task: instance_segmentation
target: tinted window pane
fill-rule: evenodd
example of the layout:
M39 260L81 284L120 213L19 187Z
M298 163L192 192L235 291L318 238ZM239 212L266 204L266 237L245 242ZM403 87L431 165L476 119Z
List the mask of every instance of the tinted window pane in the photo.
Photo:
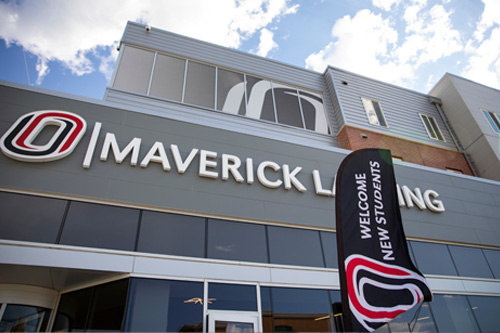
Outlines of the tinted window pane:
M293 126L303 128L302 118L299 103L298 96L296 88L276 83L273 83L273 87L278 119L279 123Z
M326 114L324 108L323 101L321 95L314 93L301 90L300 89L299 94L306 128L320 133L327 134L329 132L327 123Z
M477 248L466 247L460 246L456 246L448 245L457 269L460 276L478 277L489 278L493 278L493 275L489 267L485 257L481 249Z
M215 67L210 66L195 62L189 61L188 66L187 78L185 96L184 102L187 103L210 108L214 108L215 98Z
M95 288L88 320L87 329L96 330L121 330L128 290L128 279L127 279L117 281L97 286Z
M249 285L240 285L216 283L209 284L208 297L208 308L216 310L228 310L251 311L257 311L256 287Z
M212 219L208 220L208 237L207 256L210 258L260 262L268 262L266 241L265 226L253 224L232 222Z
M105 248L134 251L139 215L139 210L125 208L78 202L72 202L66 219L62 234L60 243L63 244Z
M320 232L324 255L326 263L326 268L338 268L337 245L336 234L332 232L324 232Z
M269 287L262 287L260 288L261 296L262 319L263 328L263 332L272 332L273 330L273 318L271 298L271 288Z
M31 306L7 304L0 323L0 332L45 332L48 324L50 314L50 310L44 308Z
M245 95L244 78L243 74L228 71L220 69L218 69L217 82L217 109L230 113L245 115Z
M270 259L271 263L318 267L324 267L323 257L320 242L320 237L318 231L268 226Z
M160 332L180 332L185 331L198 332L202 332L203 308L203 283L195 282L141 279L132 279L125 326L125 331Z
M395 318L388 324L391 332L439 332L434 321L432 313L428 303L423 303L418 304L408 311L403 313L399 315ZM383 327L385 332L385 324Z
M440 332L478 332L478 328L476 324L471 310L467 301L466 296L458 295L443 295L435 294L433 300L430 304L438 328Z
M422 273L427 274L452 275L458 275L455 268L447 246L443 244L428 243L420 242L411 242L412 249L416 260L417 266Z
M144 211L142 215L138 246L138 251L145 252L196 257L204 257L205 245L205 218Z
M85 289L63 294L60 299L57 315L53 329L53 331L65 331L84 330L86 327L87 318L91 300L93 288Z
M500 327L500 297L484 296L467 296L468 298L474 314L480 328L481 332L498 332Z
M488 262L489 266L493 272L494 276L496 279L500 279L500 251L496 250L482 249L484 250L482 250L486 257Z
M271 121L275 122L274 106L272 90L270 81L265 80L253 77L247 75L246 78L248 99L247 104L246 115L251 118Z
M147 93L154 59L154 52L148 51L146 50L128 46L123 46L123 51L113 87L119 89L145 94Z
M184 80L185 64L185 60L160 54L158 54L155 63L154 71L150 91L150 95L180 102L182 99L182 92Z
M274 331L317 332L328 332L332 331L332 308L327 290L302 289L288 288L272 288L272 296L274 319Z
M62 221L67 202L63 200L52 199L32 196L0 192L0 238L13 240L28 241L47 243L55 243Z

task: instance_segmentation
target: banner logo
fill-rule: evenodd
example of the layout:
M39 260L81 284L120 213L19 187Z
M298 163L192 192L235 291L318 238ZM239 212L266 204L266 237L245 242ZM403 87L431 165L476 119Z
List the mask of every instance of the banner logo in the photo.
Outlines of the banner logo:
M4 154L13 159L28 162L42 162L58 160L67 156L72 152L86 131L86 123L84 119L76 114L64 111L54 110L45 110L28 113L20 117L3 136L0 140L0 148ZM56 126L57 128L51 138L45 144L39 144L35 143L36 139L47 126Z
M424 300L424 293L422 289L427 289L425 279L412 271L398 266L386 264L364 256L358 255L353 255L346 259L346 271L349 299L349 304L351 311L358 321L369 331L374 330L373 323L384 323L393 319L398 315L410 309ZM391 304L389 294L398 294L403 297L398 297L398 304Z

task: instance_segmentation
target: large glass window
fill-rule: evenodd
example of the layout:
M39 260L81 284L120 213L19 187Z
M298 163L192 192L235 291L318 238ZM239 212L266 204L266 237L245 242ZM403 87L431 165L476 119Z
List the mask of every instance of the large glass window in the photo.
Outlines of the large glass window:
M256 286L252 285L243 285L219 283L210 283L208 287L208 308L215 310L224 310L247 311L257 311L257 301Z
M78 202L72 202L65 222L60 242L62 244L105 248L134 251L135 246L139 217L139 210L103 205Z
M122 325L127 297L129 279L124 279L64 294L61 297L57 314L53 328L53 331L72 331L91 330L108 331L106 330L119 331L122 329Z
M57 238L64 214L68 201L12 193L0 192L0 238L3 239L49 243L55 243Z
M333 323L332 304L333 300L330 300L329 291L316 289L280 288L275 287L269 288L263 287L261 290L263 303L262 304L263 314L268 316L263 319L264 331L307 332L329 332L333 331Z
M193 61L189 61L187 74L185 95L183 102L209 108L215 108L215 68L211 66L199 63Z
M438 332L431 309L429 303L418 304L411 309L399 315L390 322L388 324L391 332ZM385 324L376 332L387 332L387 328Z
M478 332L478 328L473 315L465 295L445 295L435 294L433 300L430 304L434 317L439 332L462 332L466 333L473 332Z
M489 267L485 257L481 249L469 247L448 245L453 259L457 269L460 276L476 277L489 278L493 278L493 275Z
M4 312L0 314L0 332L46 332L51 310L39 307L24 305L7 304ZM1 310L1 303L0 308Z
M469 300L471 307L478 324L480 328L481 332L498 332L500 327L500 297L486 296L467 296Z
M205 218L164 213L144 211L142 215L137 251L155 253L195 257L205 257Z
M324 134L328 134L329 132L326 115L324 107L323 100L320 94L302 90L299 90L300 101L303 113L306 128Z
M379 102L377 101L366 98L362 98L362 100L368 119L370 124L380 126L387 127L387 124Z
M155 53L151 51L129 46L123 46L123 51L113 86L115 88L143 94L147 93L150 80L151 74Z
M320 233L321 237L321 241L323 249L326 266L328 268L338 268L337 244L336 233L331 232L327 232L321 231Z
M146 332L201 332L203 327L203 283L198 282L180 281L156 280L135 278L131 280L130 293L127 309L127 317L125 323L125 331Z
M151 83L150 94L152 96L163 98L176 101L182 101L182 92L184 80L185 65L186 61L185 60L161 54L157 54L154 67L154 71Z
M324 267L323 257L320 240L319 231L269 226L268 228L269 243L270 259L270 263L318 267Z
M254 77L247 75L246 77L248 100L247 102L246 115L251 118L272 121L272 122L276 121L274 110L274 106L272 88L270 81Z
M243 74L233 72L221 69L218 69L217 74L217 109L228 113L245 115L245 83Z
M420 242L413 242L412 240L411 245L416 261L417 266L422 273L427 274L450 275L458 275L449 251L447 245L443 244Z
M496 279L500 279L500 251L496 250L484 249L482 250L485 255L487 259L487 261Z
M256 224L232 222L212 219L208 220L208 235L207 258L260 262L268 263L267 247L265 226Z
M274 98L275 98L278 121L278 123L285 124L297 127L302 128L304 127L303 122L302 115L299 103L298 94L297 88L292 87L281 84L275 83L273 81Z

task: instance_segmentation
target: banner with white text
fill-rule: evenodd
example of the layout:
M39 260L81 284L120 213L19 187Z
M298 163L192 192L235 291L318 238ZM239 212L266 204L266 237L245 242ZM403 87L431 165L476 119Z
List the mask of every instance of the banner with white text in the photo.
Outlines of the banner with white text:
M346 331L362 332L373 331L421 302L432 300L432 294L425 279L411 261L403 229L394 173L390 151L379 149L364 149L353 152L345 158L338 170L336 184L336 221L339 265L344 325Z

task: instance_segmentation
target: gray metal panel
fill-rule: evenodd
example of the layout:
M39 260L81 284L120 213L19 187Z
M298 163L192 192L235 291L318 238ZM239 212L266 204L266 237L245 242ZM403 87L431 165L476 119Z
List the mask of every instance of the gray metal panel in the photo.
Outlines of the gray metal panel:
M348 125L398 137L444 148L456 150L451 137L435 106L430 103L428 95L423 94L338 69L329 66L328 70L334 79L345 120ZM369 124L361 97L372 99L379 102L385 116L388 126L387 128ZM446 142L430 139L420 117L420 113L435 117Z
M254 221L320 228L334 229L334 199L314 194L312 170L319 170L325 187L330 187L339 165L348 152L334 147L314 147L187 122L131 111L126 108L107 107L101 103L93 103L39 93L5 86L0 86L0 104L4 112L0 113L0 133L4 133L19 116L31 111L47 109L58 109L77 113L86 119L89 129L73 153L62 160L44 163L29 163L12 160L0 153L0 189L12 190L87 201L94 201L149 209ZM418 187L423 191L430 189L437 191L446 208L445 212L438 214L425 210L402 208L405 229L409 237L484 245L500 247L500 183L459 175L397 161L396 174L398 183L413 188ZM248 157L252 158L254 166L266 160L303 168L297 177L309 191L300 194L296 189L286 190L282 187L275 189L266 188L256 180L254 184L238 183L232 178L228 180L203 178L198 175L199 156L184 174L177 174L168 147L173 143L177 144L184 158L193 147L218 152L218 166L216 170L220 172L220 154L234 154L243 160ZM98 160L106 131L115 133L121 149L134 137L142 138L140 162L155 141L163 141L173 169L167 173L155 162L145 168L130 166L130 157L118 165L112 156L105 162ZM93 124L97 121L104 123L90 169L81 168ZM270 176L276 177L280 174L271 172Z
M345 125L345 121L344 116L342 111L342 107L339 100L335 84L335 80L331 72L327 70L324 75L328 93L333 103L333 113L331 117L332 121L336 125L336 129L335 133L338 133L343 126Z
M471 157L477 167L480 176L491 179L500 180L500 146L498 134L494 133L480 109L486 109L500 114L500 91L476 83L450 74L446 74L431 91L431 94L440 98L443 102L443 110L448 118L451 125L458 136L464 148Z

